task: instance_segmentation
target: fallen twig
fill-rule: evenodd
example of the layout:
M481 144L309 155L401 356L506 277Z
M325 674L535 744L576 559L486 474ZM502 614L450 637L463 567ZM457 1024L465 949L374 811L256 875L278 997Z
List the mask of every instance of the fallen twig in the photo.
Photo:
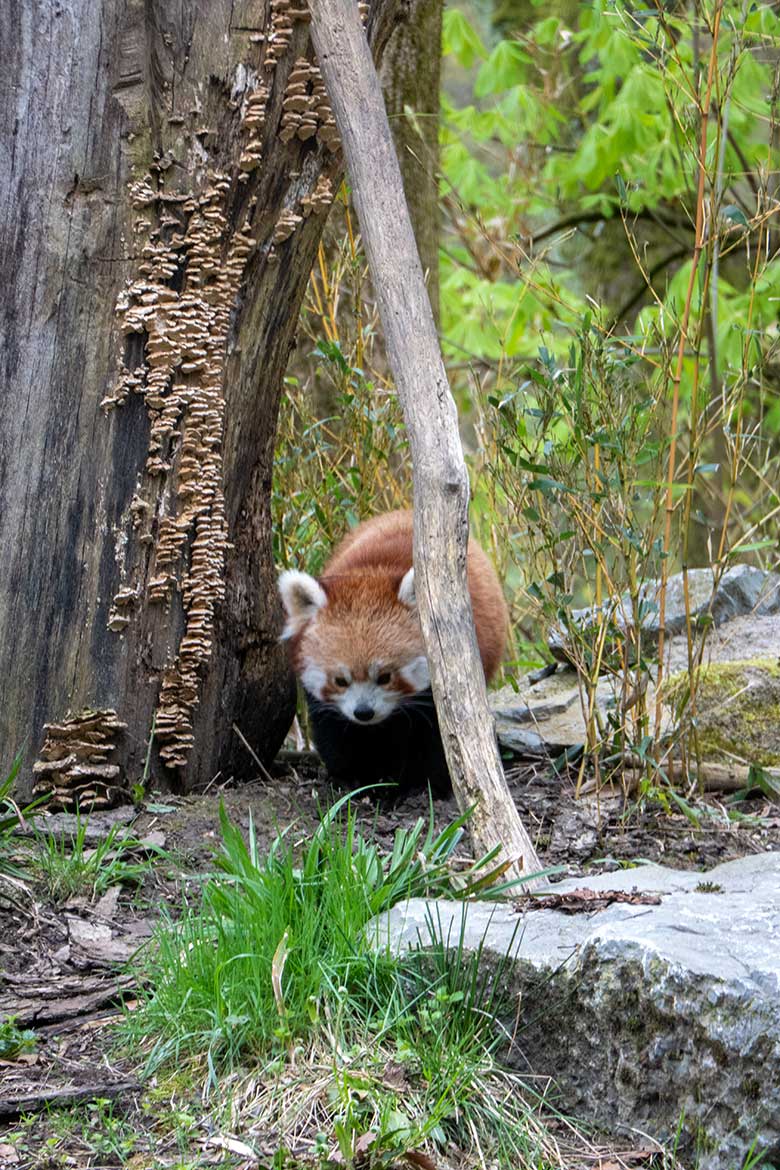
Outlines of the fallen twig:
M50 1105L60 1106L98 1099L113 1099L141 1091L141 1082L135 1079L128 1079L119 1081L106 1081L95 1084L54 1088L43 1088L33 1092L0 1097L0 1117L10 1117L39 1111Z
M89 981L87 991L74 991L67 984L39 984L26 995L12 995L0 996L0 1015L14 1017L17 1026L22 1027L38 1024L57 1022L91 1014L98 1008L119 1001L126 992L133 988L136 982L131 976L108 979ZM82 980L82 989L87 981Z
M548 909L570 914L599 911L605 909L614 903L626 903L634 905L656 905L661 903L661 897L656 894L635 891L613 890L600 890L596 891L586 888L578 888L569 892L539 896L529 894L515 901L512 907L519 912Z

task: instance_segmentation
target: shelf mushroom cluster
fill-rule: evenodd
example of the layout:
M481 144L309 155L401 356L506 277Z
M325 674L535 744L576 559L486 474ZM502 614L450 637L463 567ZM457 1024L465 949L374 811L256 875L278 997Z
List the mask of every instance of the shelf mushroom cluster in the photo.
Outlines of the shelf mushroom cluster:
M233 175L207 168L201 192L178 192L165 189L170 159L157 155L150 172L129 186L135 215L135 250L141 257L134 277L118 300L117 309L126 343L115 386L102 403L107 409L124 406L131 394L143 396L151 425L145 473L129 509L134 539L147 548L147 555L127 571L113 599L108 618L109 628L121 634L143 605L165 605L180 597L185 625L174 659L164 668L155 720L155 734L162 760L171 768L184 768L194 741L192 720L198 700L201 669L212 653L216 606L225 598L224 571L228 540L222 479L222 440L225 406L223 385L230 320L248 261L258 247L252 226L258 196L240 194L261 164L273 81L267 76L291 45L296 21L309 21L309 10L288 0L272 0L269 32L249 36L261 59L255 68L266 72L266 81L246 66L243 98L229 104L240 111L241 153ZM318 66L299 55L293 64L283 93L279 138L285 143L315 139L326 151L337 152L341 144ZM331 178L320 172L313 187L278 214L264 255L270 264L278 258L277 246L289 239L308 216L326 212L334 198ZM216 135L200 124L192 133L204 158ZM170 117L169 124L184 125L184 116ZM235 207L241 207L236 227Z
M86 710L77 715L69 715L59 723L44 724L45 739L39 758L33 765L34 784L33 796L47 796L47 809L52 811L111 807L127 799L128 794L122 783L121 768L109 760L117 745L117 736L126 730L127 725L119 720L115 711L110 710Z

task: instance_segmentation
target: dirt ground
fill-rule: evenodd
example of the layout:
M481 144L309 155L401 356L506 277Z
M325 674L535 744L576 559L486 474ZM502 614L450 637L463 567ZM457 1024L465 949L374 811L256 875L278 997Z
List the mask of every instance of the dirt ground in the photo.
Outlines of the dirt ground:
M715 794L695 802L699 823L694 825L683 813L654 803L641 809L621 796L575 800L574 780L556 774L547 763L515 765L506 772L510 790L544 866L563 866L560 876L578 876L650 861L684 869L707 869L736 857L780 848L780 808L759 795L727 807L725 797ZM229 784L200 795L165 799L176 811L141 814L134 828L140 835L159 829L165 833L167 850L197 868L207 865L218 838L218 807L221 800L230 818L247 827L251 813L258 841L269 845L277 829L292 825L303 836L317 825L318 813L343 793L330 787L315 761L305 758L265 779L238 788ZM381 844L390 848L396 830L429 815L428 792L414 792L392 802L371 793L356 800L359 823ZM459 815L454 797L434 801L434 819L440 829Z
M164 905L176 906L183 887L211 869L219 837L219 802L233 821L247 827L251 815L260 843L268 845L278 829L293 825L293 834L305 839L334 797L315 762L305 757L276 770L273 776L244 785L214 784L203 794L149 797L143 807L93 816L90 835L96 841L119 818L141 842L138 853L157 860L137 892L113 887L95 902L79 896L54 909L36 892L13 886L0 895L0 1021L14 1016L17 1027L36 1032L33 1046L0 1062L0 1168L11 1170L52 1170L59 1167L253 1166L225 1144L214 1121L193 1114L188 1160L182 1160L165 1125L171 1102L155 1098L155 1083L140 1085L139 1072L127 1055L118 1055L111 1033L123 1000L132 1002L134 981L132 957L151 933ZM542 763L513 767L508 774L510 788L544 865L562 866L562 875L581 875L652 861L687 869L707 869L738 856L780 848L780 808L761 797L741 801L728 817L724 797L696 801L697 824L677 810L650 804L641 809L619 797L574 801L573 783ZM428 794L418 793L389 804L366 794L356 800L363 831L389 847L396 829L428 815ZM458 815L454 797L434 803L435 821L440 828ZM68 820L42 817L39 828L68 833ZM619 1159L613 1167L632 1164Z

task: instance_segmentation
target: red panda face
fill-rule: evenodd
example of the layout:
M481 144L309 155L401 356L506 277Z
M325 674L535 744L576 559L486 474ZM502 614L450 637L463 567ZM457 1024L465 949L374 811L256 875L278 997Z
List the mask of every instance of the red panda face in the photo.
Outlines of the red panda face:
M279 587L288 620L282 637L290 640L292 664L307 692L316 700L332 707L351 722L369 725L382 722L431 683L414 601L411 573L401 579L383 570L336 575L321 582L293 570L280 575Z

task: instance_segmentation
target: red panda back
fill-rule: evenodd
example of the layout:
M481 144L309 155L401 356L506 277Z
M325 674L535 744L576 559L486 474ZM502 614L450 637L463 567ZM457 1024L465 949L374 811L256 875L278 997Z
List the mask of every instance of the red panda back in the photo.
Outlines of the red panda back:
M370 568L385 567L403 575L412 567L413 549L413 519L411 511L393 511L372 518L357 525L335 549L323 572L323 578L344 573L363 571Z
M360 524L338 545L323 572L322 579L327 591L329 579L364 573L374 578L378 570L385 570L397 580L394 587L413 564L413 515L411 511L394 511L373 518ZM490 680L500 666L505 650L508 627L508 613L500 583L488 558L476 542L470 538L468 549L468 579L478 644L486 680Z

